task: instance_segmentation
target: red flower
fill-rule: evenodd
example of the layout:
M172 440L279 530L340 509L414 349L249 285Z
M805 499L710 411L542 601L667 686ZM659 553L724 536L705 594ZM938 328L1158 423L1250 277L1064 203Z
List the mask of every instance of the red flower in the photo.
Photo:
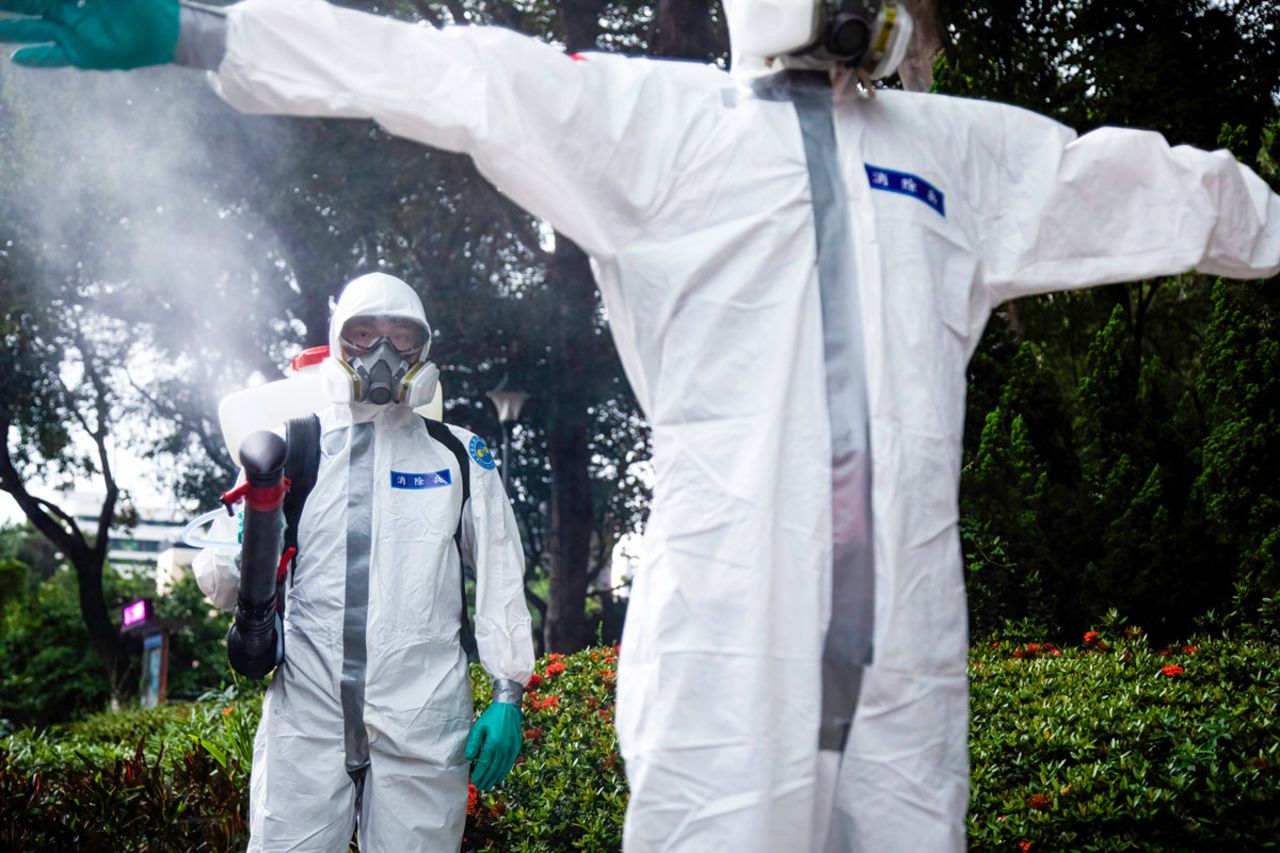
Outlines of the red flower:
M1015 649L1012 653L1012 657L1018 659L1022 659L1025 655L1024 649L1018 648L1020 649Z
M1018 849L1024 853L1031 850L1031 842L1026 840L1019 842Z
M550 678L562 673L566 670L566 665L561 662L553 662L546 667L545 672L547 677Z
M546 656L547 660L552 663L564 660L564 655L559 653L551 653Z
M1082 638L1085 645L1094 645L1098 640L1099 636L1097 631L1087 631Z
M1181 666L1174 664L1164 666L1161 670L1162 674L1168 677L1175 677L1183 674L1184 670Z
M1034 655L1040 652L1041 648L1039 643L1032 642L1027 644L1026 648L1028 652Z
M1043 793L1035 793L1028 798L1027 805L1031 810L1040 811L1044 811L1049 809L1052 803L1052 798Z
M537 726L525 730L524 735L524 740L536 742L542 738L544 730L541 726Z
M535 673L530 678L526 686L526 690L533 690L540 686L544 682L541 676Z
M467 813L473 816L477 814L479 799L479 794L478 790L474 785L469 783L468 788Z
M598 711L598 715L601 720L608 722L611 718L611 710L608 708L603 708Z
M608 682L613 681L616 677L616 672L611 669L605 669L600 672L602 679Z
M1183 648L1185 653L1192 655L1196 654L1198 647L1195 645L1188 645Z
M535 711L550 709L558 705L559 697L555 695L550 695L540 699L538 696L534 695L528 698L531 709Z

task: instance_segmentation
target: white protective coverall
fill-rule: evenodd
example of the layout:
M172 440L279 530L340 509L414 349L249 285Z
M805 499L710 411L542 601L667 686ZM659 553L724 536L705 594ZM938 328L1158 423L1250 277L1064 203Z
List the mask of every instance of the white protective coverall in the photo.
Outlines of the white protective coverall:
M285 616L285 659L268 690L254 748L250 804L251 851L346 851L356 815L357 787L347 769L367 764L360 807L360 849L380 853L456 850L464 828L468 777L464 748L474 713L466 657L461 644L461 567L454 537L461 512L464 550L477 570L475 633L481 663L492 677L525 685L533 671L532 637L523 588L524 558L514 516L490 456L469 459L471 498L464 508L457 455L429 436L423 419L406 405L334 404L320 413L321 455L316 482L306 501L298 529L299 555L288 585ZM341 353L338 333L347 319L364 315L403 317L427 326L419 300L405 284L386 275L359 278L342 293L330 325L330 353ZM195 558L194 571L201 587L220 608L234 608L239 580L235 548L208 548ZM394 474L423 474L442 488L398 488ZM463 428L449 427L465 447L484 445ZM214 538L235 540L235 522ZM447 478L429 477L447 469Z
M1275 274L1280 266L1280 199L1228 153L1170 147L1155 133L1106 128L1082 136L1037 114L998 104L889 90L867 100L850 87L836 95L809 74L751 80L701 65L597 55L570 58L535 40L497 28L414 26L306 0L248 0L229 9L225 55L211 80L221 98L245 112L373 118L392 133L473 157L480 171L518 203L546 220L590 254L626 373L653 428L654 500L621 652L617 727L632 791L623 844L629 852L937 851L962 849L967 798L967 628L957 516L967 362L993 307L1009 298L1186 271L1242 278ZM833 546L861 533L832 527L858 499L856 481L833 497L833 449L848 448L863 378L870 433L874 574L873 644L842 762L819 761L824 645L832 619Z

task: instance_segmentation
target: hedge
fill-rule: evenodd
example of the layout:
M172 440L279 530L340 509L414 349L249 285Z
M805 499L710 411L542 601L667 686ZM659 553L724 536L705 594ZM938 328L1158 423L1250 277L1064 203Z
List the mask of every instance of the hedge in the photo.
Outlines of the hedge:
M1277 846L1280 833L1280 654L1272 641L1255 637L1203 637L1155 648L1141 630L1114 618L1070 644L1057 645L1013 629L974 646L969 660L972 683L972 798L968 821L970 848L981 851L1259 849ZM185 706L97 715L78 723L41 732L26 730L0 741L0 838L10 849L241 850L246 840L248 769L260 698L231 691ZM488 794L470 791L464 851L616 851L620 846L627 791L612 724L617 649L596 647L570 656L550 655L542 660L525 701L525 750L505 783ZM478 712L488 703L487 678L474 672Z

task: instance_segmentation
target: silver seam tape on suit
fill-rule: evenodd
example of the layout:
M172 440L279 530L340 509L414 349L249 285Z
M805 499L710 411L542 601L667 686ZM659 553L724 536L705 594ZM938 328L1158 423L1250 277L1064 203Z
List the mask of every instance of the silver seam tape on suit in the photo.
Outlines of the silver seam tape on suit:
M343 658L340 689L344 721L344 746L347 771L360 790L369 762L368 736L363 717L367 663L366 641L373 504L372 496L374 453L374 432L372 423L359 423L351 426L347 516L348 529L346 542L347 562L343 635Z
M820 749L841 751L846 743L857 703L863 669L871 662L874 618L874 562L872 546L871 483L868 398L864 346L855 252L847 192L841 175L834 124L831 88L826 75L787 74L789 92L802 132L814 210L830 428L833 529L831 618L824 645Z

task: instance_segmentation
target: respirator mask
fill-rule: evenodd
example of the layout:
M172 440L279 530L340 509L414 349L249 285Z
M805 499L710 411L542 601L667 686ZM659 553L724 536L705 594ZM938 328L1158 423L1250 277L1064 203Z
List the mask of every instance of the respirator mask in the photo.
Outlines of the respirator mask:
M392 317L355 317L344 324L340 337L342 358L329 358L322 367L331 398L338 402L360 402L382 405L397 403L415 407L424 405L431 400L438 382L439 372L435 364L425 359L430 342L430 330L411 320Z
M906 10L894 0L724 0L732 48L735 56L771 62L788 56L854 69L872 80L891 75L903 59L912 34L912 21Z

